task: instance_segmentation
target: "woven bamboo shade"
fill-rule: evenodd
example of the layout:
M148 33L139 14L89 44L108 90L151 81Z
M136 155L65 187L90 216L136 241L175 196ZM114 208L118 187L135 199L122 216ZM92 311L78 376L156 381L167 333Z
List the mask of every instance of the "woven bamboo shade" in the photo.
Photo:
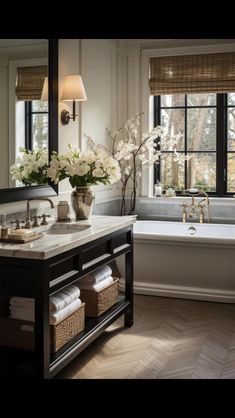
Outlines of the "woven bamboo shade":
M154 57L150 58L150 89L151 95L173 94L182 93L218 93L235 92L235 52L228 52L226 53L192 55L164 57Z
M18 67L18 73L16 91L16 95L19 101L25 101L40 100L41 98L42 91L45 77L47 76L47 65L43 66L23 67Z

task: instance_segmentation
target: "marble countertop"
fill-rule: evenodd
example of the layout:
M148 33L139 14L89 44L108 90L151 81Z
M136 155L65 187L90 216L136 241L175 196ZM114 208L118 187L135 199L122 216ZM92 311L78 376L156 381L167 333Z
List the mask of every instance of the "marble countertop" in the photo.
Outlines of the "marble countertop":
M84 230L78 232L65 234L48 234L44 230L47 228L35 228L35 231L40 232L44 232L43 237L31 242L22 244L12 243L0 243L0 256L4 257L8 257L38 259L47 259L94 240L113 232L135 223L136 219L132 216L108 216L94 215L91 219L91 226Z

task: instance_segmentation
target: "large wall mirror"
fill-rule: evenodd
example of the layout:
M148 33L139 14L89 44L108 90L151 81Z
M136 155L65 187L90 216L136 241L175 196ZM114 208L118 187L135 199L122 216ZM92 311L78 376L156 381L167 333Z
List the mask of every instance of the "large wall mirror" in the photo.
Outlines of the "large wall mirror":
M44 185L32 184L27 185L11 178L10 166L15 163L21 147L26 149L45 148L50 156L52 151L58 151L58 40L52 39L0 39L0 203L15 202L33 197L52 196L58 194L58 187L50 183Z

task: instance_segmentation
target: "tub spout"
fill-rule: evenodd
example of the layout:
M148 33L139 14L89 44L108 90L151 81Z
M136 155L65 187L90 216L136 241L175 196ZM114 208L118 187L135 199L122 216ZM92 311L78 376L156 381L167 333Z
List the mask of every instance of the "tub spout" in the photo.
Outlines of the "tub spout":
M187 203L185 200L181 206L183 207L182 212L182 222L185 222L183 223L187 222Z

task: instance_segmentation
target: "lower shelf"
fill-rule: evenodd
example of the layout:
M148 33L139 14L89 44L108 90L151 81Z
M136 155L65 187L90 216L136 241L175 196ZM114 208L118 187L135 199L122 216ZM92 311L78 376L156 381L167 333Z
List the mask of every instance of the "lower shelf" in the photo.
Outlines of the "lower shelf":
M125 300L124 296L120 295L118 302L107 311L98 317L96 318L86 318L85 329L67 343L60 349L57 352L50 355L50 364L49 373L50 377L53 377L67 365L74 358L94 340L119 317L127 311L130 306L130 302ZM17 348L1 347L0 352L0 375L8 377L12 376L16 379L19 374L19 378L23 376L31 378L36 377L35 361L36 359L34 351L31 351Z
M97 318L87 319L84 331L79 334L79 336L75 337L68 343L56 353L50 355L50 374L52 377L60 371L66 365L74 358L111 324L129 308L130 302L126 301L124 296L119 296L119 301L111 308L106 312Z

